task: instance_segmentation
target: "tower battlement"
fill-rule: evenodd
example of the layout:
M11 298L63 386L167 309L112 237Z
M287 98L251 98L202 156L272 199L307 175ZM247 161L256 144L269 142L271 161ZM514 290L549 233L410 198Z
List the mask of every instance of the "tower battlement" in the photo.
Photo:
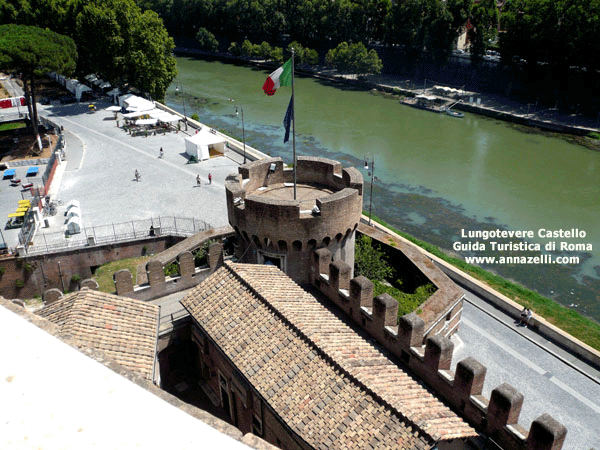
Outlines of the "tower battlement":
M281 158L270 158L240 166L238 174L230 175L226 181L226 191L229 223L236 230L239 240L238 256L241 262L262 263L272 263L278 266L300 284L310 282L309 269L311 251L320 248L328 248L335 256L353 266L354 258L354 235L362 214L363 192L362 174L353 167L343 169L339 162L320 157L299 157L295 168L286 168ZM294 199L294 174L296 178L296 199Z

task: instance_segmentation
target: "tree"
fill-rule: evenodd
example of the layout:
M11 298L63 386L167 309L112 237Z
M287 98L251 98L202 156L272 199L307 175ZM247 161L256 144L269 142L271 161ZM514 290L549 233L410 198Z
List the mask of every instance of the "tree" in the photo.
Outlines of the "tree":
M294 41L289 44L287 48L288 54L291 54L291 49L294 49L295 56L295 60L297 64L305 64L303 63L312 64L316 64L318 61L318 54L315 50L303 47L299 42Z
M152 11L141 12L140 8L131 0L92 0L87 2L76 18L76 39L82 56L82 69L103 74L105 78L117 85L131 84L158 100L162 100L167 88L176 75L176 61L172 54L174 43L157 14Z
M470 44L470 49L472 57L476 59L480 59L488 48L491 41L497 37L497 30L499 19L499 13L496 0L483 0L473 6L470 21L472 26L468 33Z
M214 34L209 31L205 28L200 28L196 35L196 40L198 41L200 48L206 51L211 52L217 52L219 47L218 42Z
M326 56L326 63L332 66L341 73L347 73L364 74L373 73L377 74L381 72L382 67L382 63L376 51L372 49L368 51L363 43L351 44L343 42L334 49L329 50Z
M70 37L75 41L79 53L78 72L95 72L114 84L121 86L125 84L135 86L159 100L163 99L167 88L176 75L176 61L172 54L174 43L168 34L160 17L153 11L142 11L134 0L0 0L0 21L7 22L11 21L25 25L35 24L41 28L47 28Z
M34 136L38 138L38 117L35 97L36 93L36 78L44 75L52 71L65 75L69 75L75 70L77 58L77 49L73 40L66 36L32 26L10 24L0 26L0 67L7 72L22 72L25 92L28 99L28 107Z
M371 236L363 235L356 240L355 261L355 276L364 276L373 281L383 281L390 278L394 274L394 269L388 264L386 255L379 245L373 246Z

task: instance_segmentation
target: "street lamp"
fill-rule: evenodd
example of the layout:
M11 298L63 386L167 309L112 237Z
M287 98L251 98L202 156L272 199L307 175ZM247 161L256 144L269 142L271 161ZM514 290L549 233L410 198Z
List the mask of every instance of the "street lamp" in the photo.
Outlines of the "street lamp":
M240 111L241 113L242 125L243 141L243 153L244 157L243 164L246 164L246 156L245 137L245 133L244 116L243 107L239 105L239 110L238 112L238 108L236 105L236 115L239 115Z
M181 88L182 99L182 103L184 115L185 130L187 131L188 129L187 117L186 112L185 105L185 101L183 93L183 84ZM179 88L177 85L175 90L177 96L179 93Z
M374 175L374 155L372 154L367 154L364 158L364 169L369 171L369 167L368 158L370 155L371 161L371 172L367 172L371 176L370 189L369 212L369 220L368 225L371 226L372 205L373 189L373 184L375 176Z

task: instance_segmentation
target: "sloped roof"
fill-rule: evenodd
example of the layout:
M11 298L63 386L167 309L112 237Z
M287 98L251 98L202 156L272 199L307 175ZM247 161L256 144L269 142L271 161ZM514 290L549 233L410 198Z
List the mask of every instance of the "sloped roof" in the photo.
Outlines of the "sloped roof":
M181 302L198 324L220 348L273 409L294 431L315 448L429 448L433 442L476 435L475 431L415 380L277 268L272 266L228 263L187 295Z
M36 313L59 326L61 334L69 335L85 346L103 351L108 356L119 364L137 373L148 380L152 381L159 315L159 306L137 300L91 290L82 290L63 297L56 301L39 309Z

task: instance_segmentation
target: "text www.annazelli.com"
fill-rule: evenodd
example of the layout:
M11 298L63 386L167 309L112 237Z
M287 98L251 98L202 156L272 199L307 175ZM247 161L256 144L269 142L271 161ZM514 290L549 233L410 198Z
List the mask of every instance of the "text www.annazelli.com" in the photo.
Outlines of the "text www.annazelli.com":
M575 256L561 256L540 255L536 256L501 256L497 257L493 256L479 256L465 257L465 261L470 264L530 264L534 265L545 264L560 264L564 265L569 264L579 264L579 257Z

